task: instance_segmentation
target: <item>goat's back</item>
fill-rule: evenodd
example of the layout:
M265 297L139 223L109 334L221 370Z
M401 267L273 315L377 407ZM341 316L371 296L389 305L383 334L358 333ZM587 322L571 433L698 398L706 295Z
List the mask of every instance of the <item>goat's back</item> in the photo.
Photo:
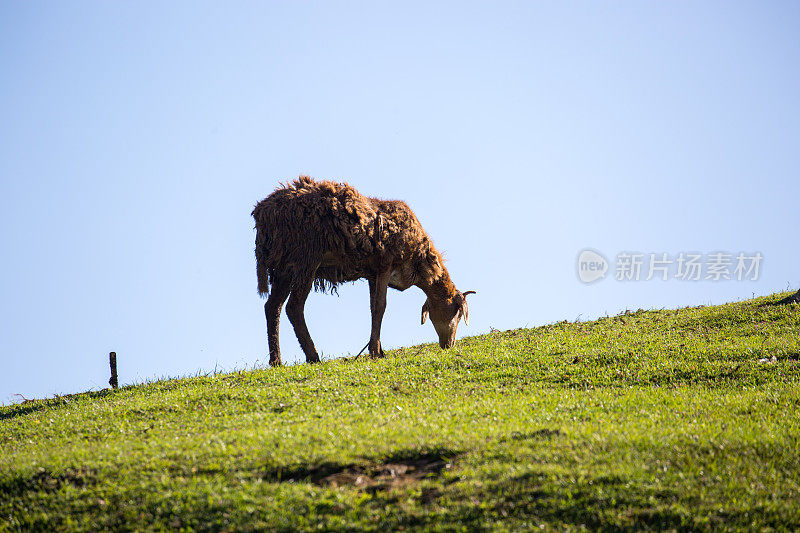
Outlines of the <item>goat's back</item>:
M315 270L316 287L320 289L333 288L339 283L364 277L367 265L384 262L408 263L407 267L427 277L438 275L442 267L441 257L437 252L411 209L402 201L381 200L364 196L349 184L313 180L305 175L278 189L256 205L252 213L256 223L256 252L259 293L266 294L275 272L295 278L302 278Z

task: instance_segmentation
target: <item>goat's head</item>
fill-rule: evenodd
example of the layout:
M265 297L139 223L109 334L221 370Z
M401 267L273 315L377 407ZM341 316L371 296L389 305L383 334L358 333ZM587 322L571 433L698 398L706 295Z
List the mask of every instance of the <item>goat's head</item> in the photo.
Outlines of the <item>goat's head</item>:
M469 322L469 314L466 296L475 293L475 291L467 291L463 293L456 291L455 296L450 299L445 299L439 300L428 298L422 306L421 323L424 324L429 316L439 337L439 344L442 349L450 348L454 344L459 321L463 317L467 326Z

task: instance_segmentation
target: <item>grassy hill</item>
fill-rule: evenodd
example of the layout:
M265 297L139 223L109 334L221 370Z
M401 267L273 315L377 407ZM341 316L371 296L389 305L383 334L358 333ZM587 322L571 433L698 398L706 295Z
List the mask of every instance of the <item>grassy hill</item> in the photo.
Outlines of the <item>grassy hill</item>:
M800 520L800 307L760 305L776 296L720 306L628 313L584 323L563 322L531 329L499 331L462 340L450 351L429 344L393 351L381 360L359 359L173 380L0 407L0 530L198 529L219 530L556 529L799 529Z

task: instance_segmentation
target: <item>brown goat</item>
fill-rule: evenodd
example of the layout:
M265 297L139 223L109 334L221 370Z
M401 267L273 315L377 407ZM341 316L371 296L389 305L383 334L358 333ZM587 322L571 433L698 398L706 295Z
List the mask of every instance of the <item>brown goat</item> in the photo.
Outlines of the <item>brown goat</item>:
M280 365L279 322L282 307L288 297L286 310L308 363L318 362L319 358L304 319L304 306L311 289L335 291L340 283L366 278L369 285L372 322L369 350L371 356L383 356L379 330L385 309L387 286L402 291L414 284L428 295L422 309L422 324L429 315L444 349L453 345L459 320L462 316L468 324L467 295L475 291L459 292L453 284L438 252L410 208L403 201L388 201L363 196L348 184L314 180L302 175L296 181L280 188L256 205L252 213L255 220L258 290L261 295L269 295L265 307L271 365Z

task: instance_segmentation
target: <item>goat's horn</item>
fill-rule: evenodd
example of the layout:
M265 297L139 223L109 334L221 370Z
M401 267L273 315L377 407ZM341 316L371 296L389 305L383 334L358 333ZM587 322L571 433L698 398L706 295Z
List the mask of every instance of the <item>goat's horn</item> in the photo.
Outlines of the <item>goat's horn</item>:
M474 294L477 292L475 291L467 291L461 294L465 297L470 294Z

